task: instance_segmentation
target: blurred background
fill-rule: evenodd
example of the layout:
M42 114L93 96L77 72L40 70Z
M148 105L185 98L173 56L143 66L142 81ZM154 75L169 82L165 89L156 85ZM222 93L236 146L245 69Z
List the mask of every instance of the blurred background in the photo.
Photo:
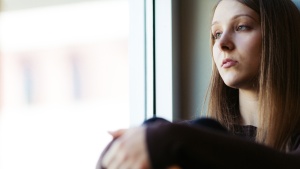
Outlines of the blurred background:
M186 120L199 117L201 111L205 114L205 107L204 102L211 70L211 58L209 46L211 9L218 0L76 0L1 0L0 23L0 169L17 169L21 168L40 169L93 169L102 151L111 138L106 131L142 124L142 121L155 115L174 121Z
M128 58L129 6L127 0L44 0L40 1L34 0L2 0L1 4L0 25L0 110L0 169L7 169L28 168L33 169L90 169L95 168L96 162L103 148L111 140L106 131L129 127L129 67Z

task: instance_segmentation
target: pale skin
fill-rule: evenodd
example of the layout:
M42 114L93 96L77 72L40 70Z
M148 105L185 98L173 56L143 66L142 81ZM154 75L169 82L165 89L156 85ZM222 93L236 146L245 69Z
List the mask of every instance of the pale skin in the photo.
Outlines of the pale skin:
M224 0L219 3L214 14L211 27L212 33L215 38L215 43L213 46L213 59L225 84L231 87L239 89L239 98L240 110L242 118L242 125L250 125L257 126L258 117L259 111L258 107L257 86L255 83L259 68L261 53L261 33L259 20L259 16L252 10L246 6L234 0ZM146 141L146 127L137 127L126 130L120 130L110 133L114 138L118 138L107 152L102 161L102 165L108 169L150 169L151 167L147 150ZM179 167L174 166L169 169L178 169Z
M216 9L212 22L211 30L215 40L213 47L213 55L214 61L225 84L230 87L239 89L239 99L240 111L242 118L242 125L250 125L257 126L259 113L257 92L258 90L256 82L259 69L262 49L261 44L262 38L259 17L258 14L254 11L246 6L234 0L224 0L219 3Z
M118 138L107 152L103 159L102 164L105 168L110 169L148 169L150 168L149 159L145 143L145 128L143 127L138 127L127 130L120 130L115 132L111 132L111 134L114 138Z
M115 143L110 149L111 150L107 153L102 162L103 167L104 166L108 166L105 168L110 169L151 169L148 157L148 154L144 144L142 144L140 139L145 139L145 136L142 135L146 133L144 132L138 132L144 130L143 126L137 128L129 129L122 129L115 131L109 132L109 133L113 138L117 138L120 137L120 141L116 142ZM167 168L170 169L180 169L180 167L176 166L171 166ZM115 151L116 151L120 152L116 155L115 156ZM123 150L128 153L123 153L123 151L121 150ZM134 135L139 133L139 136ZM133 136L136 139L132 139ZM146 142L143 140L142 143ZM129 148L131 151L128 152ZM130 142L132 144L127 144Z

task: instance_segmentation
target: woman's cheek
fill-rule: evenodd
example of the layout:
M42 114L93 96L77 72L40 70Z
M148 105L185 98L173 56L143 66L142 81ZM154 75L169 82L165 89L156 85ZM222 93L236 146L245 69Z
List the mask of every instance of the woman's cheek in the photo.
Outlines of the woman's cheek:
M216 65L217 67L218 65L218 57L220 52L217 50L215 46L214 45L212 54L213 56L213 60Z

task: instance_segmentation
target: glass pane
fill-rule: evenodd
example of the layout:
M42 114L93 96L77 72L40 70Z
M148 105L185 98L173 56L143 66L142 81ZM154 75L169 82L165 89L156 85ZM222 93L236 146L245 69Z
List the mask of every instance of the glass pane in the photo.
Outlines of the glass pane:
M0 19L1 28L0 35L1 44L0 49L1 78L0 85L1 89L0 96L1 103L0 122L0 169L28 168L33 169L94 169L100 153L111 138L106 131L129 127L129 75L128 52L129 4L127 0L95 1L29 9L3 12Z

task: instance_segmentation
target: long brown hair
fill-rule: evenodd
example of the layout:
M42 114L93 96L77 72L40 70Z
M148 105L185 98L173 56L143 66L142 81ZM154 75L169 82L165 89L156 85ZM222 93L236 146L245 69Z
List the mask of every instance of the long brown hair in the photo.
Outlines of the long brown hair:
M258 84L259 88L258 92L260 111L259 123L256 140L266 145L282 151L286 151L292 136L300 131L300 13L291 0L238 0L237 1L247 6L255 11L259 14L260 18L262 34L262 51L261 62L258 80ZM209 93L210 97L208 105L208 111L210 116L215 118L232 131L234 131L234 124L240 124L239 99L238 89L231 88L225 85L215 65L213 65L213 70L210 85ZM212 37L211 45L215 44Z

